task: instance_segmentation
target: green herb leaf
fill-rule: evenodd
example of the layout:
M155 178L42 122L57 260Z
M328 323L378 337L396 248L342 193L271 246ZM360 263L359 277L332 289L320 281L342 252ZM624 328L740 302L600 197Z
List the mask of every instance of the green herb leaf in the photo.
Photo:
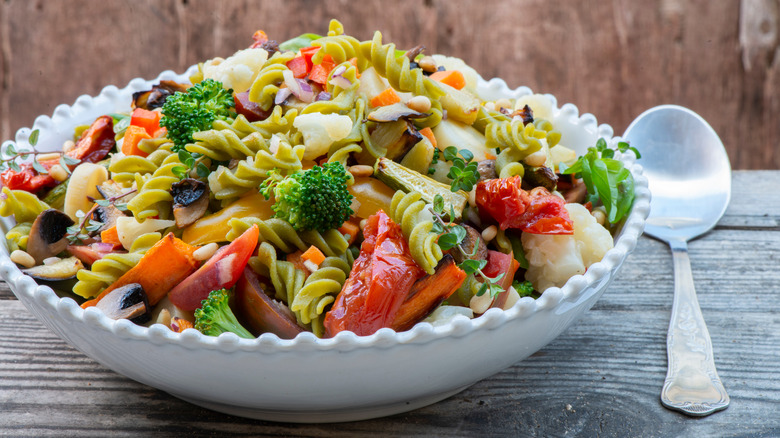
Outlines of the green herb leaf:
M14 143L9 143L6 149L6 153L10 155L10 156L14 156L17 155L16 149L14 145Z
M443 198L440 194L436 194L434 197L433 204L433 208L434 212L441 214L444 210L444 202Z
M29 142L33 147L37 145L39 139L39 135L40 133L39 129L34 129L31 133L29 138Z
M439 237L438 241L438 245L440 246L442 250L448 250L458 245L458 236L453 233L445 233Z
M458 265L466 274L470 275L476 273L485 267L487 263L487 260L478 260L466 259L462 263Z
M175 166L171 168L171 172L178 178L182 180L188 177L189 175L189 168L184 166Z
M203 162L199 162L196 167L196 171L197 175L203 178L207 178L210 173L210 170Z
M315 40L323 37L319 35L312 33L304 33L304 34L286 41L280 44L279 43L279 48L284 51L297 51L303 48L311 46L311 43Z
M70 165L75 165L80 164L81 160L62 154L61 159L65 164Z
M33 169L34 169L40 174L44 175L48 174L48 170L41 164L37 160L33 160L32 165Z
M18 172L22 171L21 170L19 164L14 161L12 161L8 163L10 168L15 171Z

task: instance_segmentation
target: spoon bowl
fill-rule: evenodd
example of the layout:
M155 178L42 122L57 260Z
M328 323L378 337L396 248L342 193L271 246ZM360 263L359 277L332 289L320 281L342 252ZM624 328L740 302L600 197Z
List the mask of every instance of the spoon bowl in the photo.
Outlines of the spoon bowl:
M689 240L701 235L713 228L725 211L731 197L731 165L722 143L713 129L705 120L691 110L675 105L664 105L650 109L638 117L626 130L624 137L641 151L644 172L649 181L652 194L651 209L644 232L661 240L676 239Z
M731 167L723 144L711 126L695 112L679 106L663 105L644 112L628 127L623 137L641 152L643 168L652 194L650 213L645 226L645 233L668 243L672 251L675 275L674 301L667 339L668 372L661 394L661 401L665 407L694 416L705 416L728 407L729 399L715 368L710 337L697 300L686 242L711 230L721 218L729 204L731 193Z

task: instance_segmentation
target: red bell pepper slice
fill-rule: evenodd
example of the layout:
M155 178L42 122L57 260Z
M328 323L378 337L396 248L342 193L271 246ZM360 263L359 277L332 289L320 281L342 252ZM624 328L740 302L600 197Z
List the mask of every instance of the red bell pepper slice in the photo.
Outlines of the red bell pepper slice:
M390 327L400 307L406 299L413 284L424 275L424 271L413 260L399 225L395 224L381 209L378 213L368 218L364 231L364 240L361 247L361 252L354 264L352 270L332 308L326 315L324 323L326 337L331 337L344 330L348 330L362 336L367 336L384 327Z
M228 245L221 248L203 265L171 290L168 295L172 303L183 310L193 311L200 308L202 301L206 299L211 291L224 288L228 289L234 286L239 279L251 255L258 244L259 228L254 225Z
M331 55L327 54L323 58L321 63L313 66L309 75L309 79L314 82L320 84L324 86L327 82L329 75L336 65Z
M286 65L293 73L294 77L300 79L306 77L312 67L310 65L303 56L299 56L287 62Z
M515 176L510 178L492 179L481 181L477 184L476 193L476 201L481 213L486 214L497 221L501 229L516 228L528 233L558 235L573 234L573 226L568 214L564 207L566 201L551 194L545 188L537 187L529 193L521 188L521 177Z

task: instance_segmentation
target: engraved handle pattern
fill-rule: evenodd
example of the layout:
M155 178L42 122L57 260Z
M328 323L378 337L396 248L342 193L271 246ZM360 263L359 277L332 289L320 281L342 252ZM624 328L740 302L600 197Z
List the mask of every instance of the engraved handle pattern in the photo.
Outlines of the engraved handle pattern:
M670 241L674 264L675 282L674 301L667 339L668 371L661 394L662 405L670 409L677 410L692 416L704 416L726 408L730 400L717 373L714 362L711 340L698 303L693 281L687 247L685 241Z

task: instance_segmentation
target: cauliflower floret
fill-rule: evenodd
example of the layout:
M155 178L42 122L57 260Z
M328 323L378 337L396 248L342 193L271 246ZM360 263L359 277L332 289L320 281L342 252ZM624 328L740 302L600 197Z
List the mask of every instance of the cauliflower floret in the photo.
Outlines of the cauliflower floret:
M589 266L602 259L607 251L613 247L613 239L608 230L601 226L585 207L579 204L571 203L565 205L574 226L574 235L543 235L527 233L522 233L521 240L529 266L525 278L531 282L536 290L541 291L553 286L561 287L571 276L584 273Z
M348 136L351 131L353 126L352 121L349 116L336 114L307 113L297 116L292 125L299 130L303 135L305 147L303 159L312 160L327 153L331 145L335 142L343 139Z
M266 50L259 48L241 50L226 59L216 58L205 62L202 67L204 78L210 78L221 82L225 88L231 88L237 93L245 92L250 88L260 70L268 58L268 54Z

